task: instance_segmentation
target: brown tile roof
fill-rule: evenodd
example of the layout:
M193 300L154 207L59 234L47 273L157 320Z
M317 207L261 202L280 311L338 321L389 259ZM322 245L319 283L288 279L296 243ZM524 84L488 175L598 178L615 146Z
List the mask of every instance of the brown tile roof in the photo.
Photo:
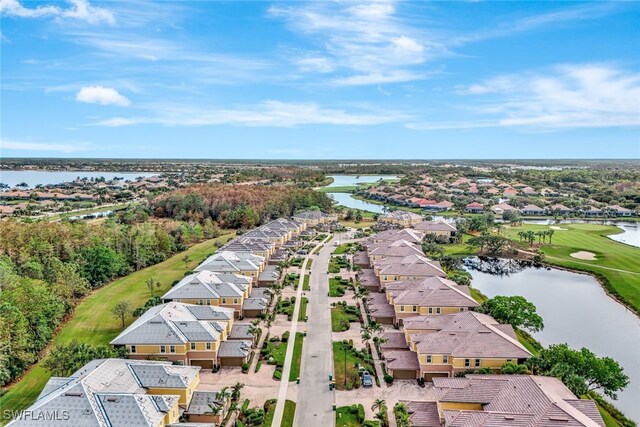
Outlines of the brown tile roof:
M395 304L408 305L415 305L423 307L477 307L480 305L471 297L467 286L458 285L452 281L438 277L432 277L419 282L405 281L388 284L385 289L392 297Z
M454 232L457 230L454 224L451 224L441 220L437 221L425 221L415 225L415 229L417 230L429 232L436 232L441 231Z
M374 265L379 265L379 275L394 275L413 276L426 277L433 276L446 277L446 273L442 269L439 262L431 260L423 256L417 255L412 255L401 259L391 258L388 260L383 259L374 261Z
M483 411L445 411L446 425L457 426L518 426L521 419L530 416L527 426L535 427L542 426L584 426L593 427L604 426L604 422L598 412L593 401L577 399L557 378L525 375L468 375L464 378L434 378L434 391L439 402L466 402L483 404ZM491 413L491 416L480 416L479 413Z
M416 371L420 368L419 364L418 357L414 352L407 350L392 350L384 351L383 349L383 355L385 359L385 365L388 369L393 370L416 370Z
M436 402L430 401L410 401L400 400L400 402L405 403L410 416L411 427L440 427L441 425Z
M397 350L408 349L408 345L406 341L404 333L400 331L396 331L392 332L388 332L382 335L387 341L380 345L381 349L386 350Z
M415 337L416 347L419 353L428 354L450 354L454 357L461 358L496 358L519 359L531 357L531 353L514 338L515 334L505 333L504 329L510 325L497 326L497 322L489 316L479 313L466 311L451 316L449 321L439 332L412 335L412 341Z

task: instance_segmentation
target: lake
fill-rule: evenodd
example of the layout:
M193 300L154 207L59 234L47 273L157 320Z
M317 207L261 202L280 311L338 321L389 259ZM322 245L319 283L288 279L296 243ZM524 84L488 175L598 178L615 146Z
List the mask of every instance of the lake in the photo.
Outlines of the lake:
M556 269L527 267L522 270L503 276L494 275L473 269L468 269L472 276L472 286L480 290L489 297L500 295L521 295L536 305L538 312L544 319L545 327L543 331L532 335L544 345L565 343L574 348L586 347L599 356L610 356L621 364L630 379L630 384L618 397L614 404L633 420L640 421L640 406L637 401L640 393L640 319L633 313L607 295L596 279L590 276Z
M332 175L330 176L334 181L326 187L334 187L349 186L358 184L363 183L374 183L382 179L384 180L397 179L399 178L394 175L358 175L360 176L352 175Z
M128 180L135 180L139 177L149 177L158 174L135 172L137 173L123 172L94 172L72 171L33 171L29 170L3 171L0 171L0 183L8 185L12 188L19 184L25 182L31 189L37 185L54 185L74 181L77 177L90 179L104 177L107 181L116 177Z

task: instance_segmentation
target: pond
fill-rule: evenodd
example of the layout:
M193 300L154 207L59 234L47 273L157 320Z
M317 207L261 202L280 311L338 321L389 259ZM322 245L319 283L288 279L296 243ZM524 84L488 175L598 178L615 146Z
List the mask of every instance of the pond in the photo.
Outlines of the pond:
M545 327L543 331L532 335L544 345L565 343L574 348L586 347L599 356L610 356L622 365L630 379L630 384L618 397L614 404L633 420L640 421L640 406L637 401L640 394L640 320L635 314L608 296L595 278L586 275L555 269L524 267L513 261L479 261L475 258L469 260L475 265L466 265L472 276L472 285L491 298L497 295L521 295L536 305L538 312L544 319ZM503 269L495 262L508 263L512 268L508 274L500 275L495 273Z
M331 175L334 181L326 187L335 187L350 186L362 183L373 183L377 182L381 180L387 180L398 179L398 176L392 175Z
M336 187L350 186L362 183L374 183L380 180L397 179L398 177L394 175L362 175L358 176L354 175L334 175L330 176L334 181L327 188ZM384 213L384 206L352 198L350 193L326 193L340 205L353 209L358 209L375 213Z
M54 185L73 181L77 178L99 178L104 177L107 181L117 177L127 180L135 180L139 177L148 177L156 175L152 173L134 172L136 173L126 172L94 172L72 171L43 171L21 170L3 171L0 171L0 182L7 185L12 188L21 183L26 183L28 188L32 188L39 184L42 185Z

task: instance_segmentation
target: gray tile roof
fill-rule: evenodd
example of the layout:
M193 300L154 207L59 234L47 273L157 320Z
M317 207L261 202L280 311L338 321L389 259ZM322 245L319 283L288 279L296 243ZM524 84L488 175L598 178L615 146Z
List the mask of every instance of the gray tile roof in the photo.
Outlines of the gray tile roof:
M428 233L439 232L456 232L457 229L454 224L449 223L441 220L437 221L425 221L415 225L416 230L424 231Z
M218 355L220 358L233 357L244 357L248 356L251 350L251 341L233 340L228 341L223 341L220 345Z
M210 306L198 306L173 302L152 307L114 339L110 344L115 345L140 344L180 344L188 342L190 337L200 336L203 341L218 341L220 334L219 328L213 325L208 321L225 321L233 317L233 309ZM194 324L199 322L200 326Z
M211 413L211 406L218 407L223 406L224 402L220 401L217 396L218 391L194 391L190 404L185 413L191 415L203 415Z
M94 426L104 427L117 426L156 426L160 424L167 411L178 399L178 395L148 396L146 387L161 383L167 388L183 388L186 382L191 382L198 374L200 367L182 366L174 366L169 362L116 359L101 359L92 361L63 381L57 377L46 387L48 394L42 394L29 409L36 417L14 420L10 426L66 426L70 425L83 427ZM43 421L35 418L55 411L61 414L68 414L68 418Z
M252 340L254 336L249 332L251 328L251 324L245 324L235 323L232 327L229 337L231 339L241 339Z
M243 271L259 271L261 265L264 263L265 259L257 255L247 252L240 252L222 251L214 254L208 258L196 268L196 271L207 271L227 273L235 273Z
M268 300L264 298L246 298L243 303L243 310L264 310L267 308L268 304Z
M164 295L162 299L166 301L170 300L191 299L215 299L223 297L236 297L240 298L244 293L244 286L237 284L223 281L216 273L209 271L199 271L185 277Z

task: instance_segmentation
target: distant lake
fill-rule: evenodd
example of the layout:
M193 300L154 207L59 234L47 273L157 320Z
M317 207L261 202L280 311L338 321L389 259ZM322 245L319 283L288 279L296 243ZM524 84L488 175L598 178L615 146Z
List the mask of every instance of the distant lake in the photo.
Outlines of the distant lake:
M157 174L153 173L109 172L95 172L73 171L41 171L19 170L17 171L0 171L0 183L8 185L12 188L21 183L27 183L29 188L33 188L37 185L54 185L74 181L77 177L90 179L103 177L106 181L117 177L133 181L140 177L149 177Z
M533 303L544 320L544 330L532 335L544 345L564 343L575 349L586 347L599 356L610 356L621 364L630 379L630 384L622 393L618 393L618 400L612 402L629 417L637 422L640 421L640 406L637 401L640 393L640 320L634 313L608 296L596 279L591 276L562 270L530 267L501 276L483 272L489 264L485 262L480 264L481 271L471 268L467 268L472 276L472 285L489 297L500 295L512 296L521 295ZM509 264L514 261L502 261Z
M392 175L358 175L360 176L352 175L333 175L329 177L334 179L333 183L326 187L334 187L349 186L358 184L363 183L374 183L380 180L398 179L398 176Z
M533 224L550 224L548 225L566 223L602 223L608 225L614 225L621 229L622 233L606 236L610 239L636 247L640 247L640 222L625 221L624 219L604 220L591 220L575 219L557 220L551 219L524 219L523 222Z

